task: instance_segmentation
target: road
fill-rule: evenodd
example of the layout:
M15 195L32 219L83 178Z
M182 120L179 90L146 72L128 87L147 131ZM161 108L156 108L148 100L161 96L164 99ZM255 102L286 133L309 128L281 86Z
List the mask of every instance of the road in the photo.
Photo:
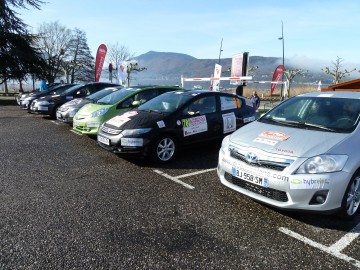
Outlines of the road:
M339 221L335 217L278 211L249 199L221 185L216 174L219 143L183 149L183 153L171 164L159 165L143 159L124 159L97 147L95 139L73 133L70 126L39 115L29 114L12 105L0 105L0 236L0 269L360 269L360 215L352 222Z

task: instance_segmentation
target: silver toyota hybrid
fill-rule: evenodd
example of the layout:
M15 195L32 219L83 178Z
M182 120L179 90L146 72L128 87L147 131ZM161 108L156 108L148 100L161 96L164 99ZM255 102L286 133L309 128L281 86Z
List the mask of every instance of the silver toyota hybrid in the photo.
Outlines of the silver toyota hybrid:
M335 213L343 219L351 219L359 212L360 194L360 129L359 124L360 102L360 93L354 92L333 92L316 92L304 94L288 99L269 111L256 121L242 127L230 135L224 138L220 151L217 172L222 184L253 199L277 208L293 210L315 211L327 213Z

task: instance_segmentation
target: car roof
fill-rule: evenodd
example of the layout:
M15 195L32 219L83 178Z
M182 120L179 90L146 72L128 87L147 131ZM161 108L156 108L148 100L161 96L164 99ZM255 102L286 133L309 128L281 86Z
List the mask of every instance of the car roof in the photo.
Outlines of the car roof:
M337 98L341 98L356 99L360 99L360 92L355 92L331 91L329 92L312 92L298 95L297 97L318 97Z

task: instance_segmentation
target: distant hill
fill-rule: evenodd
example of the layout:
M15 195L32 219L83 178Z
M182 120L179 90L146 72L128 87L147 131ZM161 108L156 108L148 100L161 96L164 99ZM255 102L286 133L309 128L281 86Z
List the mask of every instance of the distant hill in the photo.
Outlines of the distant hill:
M217 59L198 59L187 54L168 52L160 52L150 51L134 58L138 61L139 67L145 67L148 69L137 73L133 73L132 78L132 85L141 84L181 84L181 76L186 77L209 77L213 75L215 65L219 60ZM261 81L264 80L271 80L276 67L282 63L282 58L273 57L249 56L249 66L257 66L258 68L249 74L255 80ZM315 83L319 80L326 84L330 84L332 78L320 72L308 72L304 75L295 77L293 84ZM220 61L223 71L223 76L230 76L230 72L224 72L231 67L231 58L222 58ZM230 83L220 82L223 86L228 87ZM288 69L295 69L300 67L285 66ZM208 88L209 82L202 84Z

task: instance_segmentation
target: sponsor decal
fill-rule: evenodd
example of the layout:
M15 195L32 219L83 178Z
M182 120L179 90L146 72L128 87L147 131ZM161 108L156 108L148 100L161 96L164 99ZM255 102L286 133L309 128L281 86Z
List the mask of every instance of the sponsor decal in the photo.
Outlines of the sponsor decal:
M261 138L258 137L254 139L254 142L262 143L274 146L275 145L279 142L278 141L270 140L271 139Z
M290 184L290 189L322 189L328 187L329 187L330 184L329 179L321 177L322 176L313 176L310 178L301 178L297 177L291 178L289 182Z
M165 126L165 124L163 120L159 121L158 120L157 124L159 128L164 128Z
M143 139L141 138L121 138L121 145L124 146L135 146L139 147L143 146Z
M246 165L248 164L237 162L239 161L234 161L228 160L224 157L221 161L222 163L232 167L232 174L234 171L234 169L241 171L245 173L252 174L263 178L264 180L264 184L269 185L270 182L274 183L274 181L281 182L289 182L289 177L285 175L271 172L269 170L257 167L253 167Z
M274 149L279 152L293 154L294 153L293 150L284 149L276 148Z
M135 111L130 111L120 115L116 116L108 120L107 123L116 127L119 127L125 123L131 120L131 118L129 117L137 115L137 112Z
M232 132L236 130L236 120L235 115L233 112L231 113L224 114L222 115L223 119L223 133L227 133Z
M183 128L183 134L185 137L199 133L206 132L208 129L207 123L206 116L202 115L204 116L199 116L182 120Z
M265 131L261 133L260 132L259 136L262 137L274 139L282 141L287 140L290 136L284 133L280 132Z

